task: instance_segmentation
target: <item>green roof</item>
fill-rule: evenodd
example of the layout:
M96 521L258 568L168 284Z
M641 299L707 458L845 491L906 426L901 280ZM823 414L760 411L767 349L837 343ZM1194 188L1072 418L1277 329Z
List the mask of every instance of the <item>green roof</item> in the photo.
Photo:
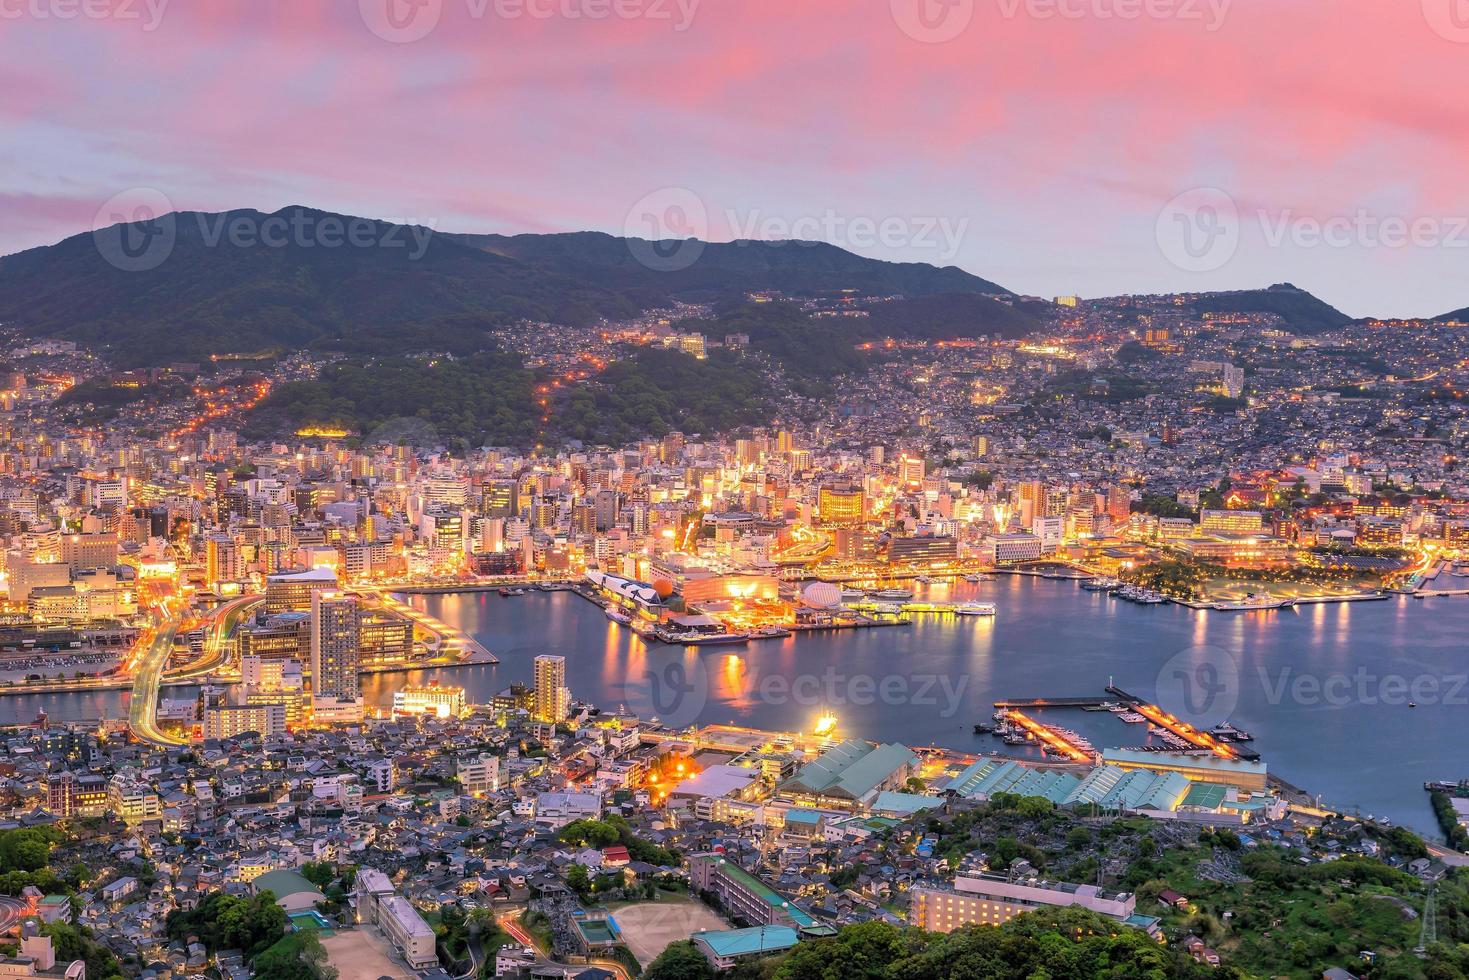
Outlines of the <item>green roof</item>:
M916 763L917 756L905 746L895 743L874 746L864 740L852 739L835 746L801 769L799 773L783 784L783 788L818 795L858 800L868 795L900 768Z
M1219 784L1196 782L1189 790L1180 804L1181 807L1199 808L1209 810L1214 810L1219 808L1226 798L1228 788Z
M253 880L252 886L256 894L262 891L269 890L274 893L277 899L281 900L298 893L309 892L315 893L324 900L324 896L317 887L297 872L292 870L275 870L260 875Z
M735 957L782 951L796 945L799 939L797 931L789 927L767 925L743 929L702 931L692 934L691 939L708 946L715 955L721 957Z
M748 872L733 861L723 860L721 870L762 901L773 907L781 907L798 926L812 925L815 921L806 913L762 881Z

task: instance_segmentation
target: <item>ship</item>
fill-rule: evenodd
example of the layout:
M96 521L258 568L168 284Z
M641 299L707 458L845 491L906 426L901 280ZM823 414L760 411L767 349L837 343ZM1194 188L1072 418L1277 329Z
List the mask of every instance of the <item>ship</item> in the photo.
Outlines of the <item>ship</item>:
M1295 605L1293 599L1279 599L1268 593L1248 593L1243 599L1231 602L1217 602L1213 604L1213 609L1221 611L1247 611L1281 609Z
M866 598L866 592L860 589L850 588L843 588L841 591L841 598L843 602L849 602L860 601Z
M1118 580L1109 578L1093 578L1081 582L1081 588L1088 591L1110 591L1119 587L1121 583Z
M1227 721L1213 727L1208 734L1221 741L1237 741L1241 742L1254 740L1249 732L1235 728L1230 722Z
M908 600L913 598L914 593L910 590L898 588L888 588L871 593L871 597L878 600Z
M605 611L606 617L613 622L628 626L631 622L631 617L623 610L615 606L608 606Z
M750 639L750 633L710 633L694 631L667 634L666 642L690 646L735 645L745 645Z
M962 616L995 616L997 611L995 604L986 602L964 602L954 608L954 614Z

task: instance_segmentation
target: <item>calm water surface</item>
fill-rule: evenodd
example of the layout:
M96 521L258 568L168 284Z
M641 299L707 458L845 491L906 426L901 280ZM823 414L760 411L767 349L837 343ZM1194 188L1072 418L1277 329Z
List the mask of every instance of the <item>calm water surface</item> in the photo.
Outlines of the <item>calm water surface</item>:
M478 703L514 682L530 683L535 654L563 654L573 695L612 708L622 705L678 723L729 722L778 730L805 728L826 708L837 713L845 734L976 752L1013 751L992 738L972 734L974 722L990 720L995 698L1101 696L1108 681L1206 726L1226 719L1251 732L1271 771L1330 802L1438 834L1422 782L1469 776L1469 599L1392 600L1251 613L1204 613L1172 605L1143 607L1082 590L1071 582L1004 576L992 582L932 587L933 598L980 598L998 604L996 618L918 617L911 626L829 632L697 650L645 644L577 594L535 593L509 599L490 592L412 597L413 604L469 632L501 658L500 664L365 678L368 700L385 704L398 687L431 679L463 685ZM113 717L125 710L127 694L113 692L0 698L0 719L27 720L42 706L56 719ZM1079 731L1100 748L1146 742L1146 726L1124 724L1107 713L1052 710L1045 720Z

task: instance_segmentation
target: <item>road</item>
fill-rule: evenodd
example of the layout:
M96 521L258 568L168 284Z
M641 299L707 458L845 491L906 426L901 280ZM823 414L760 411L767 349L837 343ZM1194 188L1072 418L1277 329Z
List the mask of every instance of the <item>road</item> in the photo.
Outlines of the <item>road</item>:
M162 732L157 723L158 697L175 637L186 621L180 618L170 618L152 637L133 665L134 682L129 709L129 727L139 739L164 747L184 745L188 740ZM228 637L245 613L263 600L257 596L245 596L230 600L210 612L206 619L206 635L203 656L189 665L167 673L170 679L191 679L206 676L221 667L228 657Z
M19 899L8 897L0 897L0 935L5 935L16 929L21 921L29 912L29 904Z
M533 935L520 923L521 911L517 911L500 916L497 921L502 929L519 943L534 949L543 957L550 959L549 952L543 948ZM634 980L628 969L622 964L615 960L596 958L589 958L584 965L595 966L612 972L622 980Z

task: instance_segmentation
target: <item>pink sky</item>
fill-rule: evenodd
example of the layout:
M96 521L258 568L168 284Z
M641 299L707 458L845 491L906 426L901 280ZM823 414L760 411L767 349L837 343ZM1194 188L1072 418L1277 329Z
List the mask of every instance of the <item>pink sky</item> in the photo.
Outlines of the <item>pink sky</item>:
M712 237L801 233L878 257L955 264L1020 291L1048 295L1250 287L1288 279L1355 315L1436 314L1469 304L1469 103L1469 0L595 0L0 0L0 253L87 231L103 202L130 188L155 188L180 208L311 206L466 231L622 231L647 213ZM1178 194L1212 187L1237 242L1216 254L1179 253Z

